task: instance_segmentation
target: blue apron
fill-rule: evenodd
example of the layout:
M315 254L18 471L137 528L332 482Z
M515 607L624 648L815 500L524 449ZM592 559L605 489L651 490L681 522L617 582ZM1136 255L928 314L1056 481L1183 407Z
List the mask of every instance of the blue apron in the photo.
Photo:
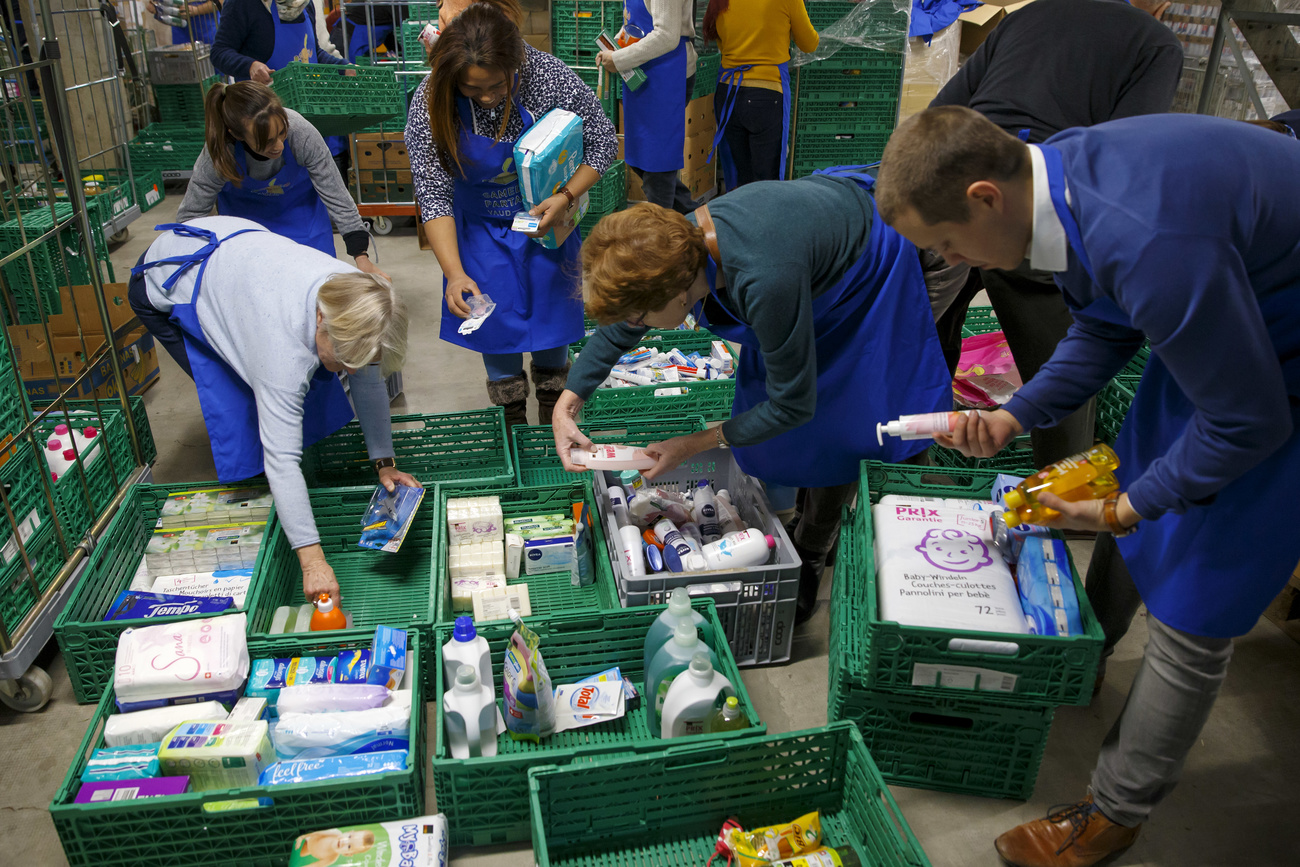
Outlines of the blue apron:
M623 88L625 151L626 165L648 172L678 172L684 165L687 53L685 36L674 49L641 65L647 80L638 90ZM649 34L654 26L652 17L643 0L625 0L624 21Z
M1210 503L1141 523L1136 533L1116 541L1148 610L1163 623L1196 635L1230 638L1248 632L1286 583L1297 559L1294 499L1300 483L1300 382L1290 382L1294 433L1278 450L1239 478L1222 488ZM1115 447L1121 461L1118 477L1125 488L1139 477L1176 442L1197 411L1156 353L1152 353ZM1078 225L1064 197L1065 181L1060 151L1051 145L1038 145L1045 159L1052 200L1070 245L1089 280L1097 282ZM1300 356L1300 316L1289 293L1279 292L1257 299L1271 338L1281 357ZM1110 298L1102 298L1074 311L1081 315L1132 328L1130 317Z
M745 73L753 69L753 63L720 69L718 83L727 85L725 95L720 105L715 95L714 107L717 129L708 161L712 164L715 151L720 155L723 175L727 190L734 190L738 185L738 175L725 138L725 131L733 112L735 103L741 94ZM781 141L781 152L777 180L785 179L787 163L790 126L791 94L788 61L778 65L781 79L783 102L783 121Z
M212 45L218 22L218 14L215 12L191 17L189 27L171 27L173 45L185 44L192 41ZM191 8L202 4L206 0L195 0L188 4Z
M393 25L374 25L373 28L364 23L353 25L352 21L348 21L349 34L348 61L354 64L361 55L370 55L371 41L369 34L373 33L373 47L378 48L393 31Z
M332 227L328 211L312 183L308 170L297 162L292 150L286 140L283 152L284 165L271 179L255 180L248 175L246 147L241 141L234 144L234 154L242 179L240 186L228 181L218 195L218 213L224 216L240 217L259 223L274 232L334 257L335 251Z
M266 64L272 71L281 69L293 62L315 63L317 51L314 12L310 5L303 7L302 22L287 23L280 20L276 5L272 2L270 12L273 22L275 37L273 52ZM348 150L347 136L328 136L324 140L334 156ZM248 80L246 74L236 80Z
M557 250L548 250L525 234L510 230L514 214L525 209L513 161L514 143L476 134L469 100L458 95L457 105L462 127L459 144L464 177L454 175L454 213L459 253L465 273L498 305L486 322L470 335L460 335L457 330L462 320L448 310L444 292L440 334L443 340L487 355L539 351L572 344L583 337L583 306L577 284L581 240L578 232L573 232ZM515 102L526 131L535 121L528 111Z
M155 266L173 264L181 266L163 283L162 291L170 293L183 273L196 264L199 268L190 302L173 306L170 319L182 329L194 380L208 432L219 482L230 483L263 473L263 453L256 403L251 387L232 370L207 341L198 318L197 307L204 273L211 256L219 245L239 235L260 230L246 228L219 240L213 231L194 226L173 223L158 225L155 229L206 240L206 245L193 253L141 264L132 269L133 278ZM314 373L303 407L303 448L337 431L352 420L354 412L338 377L321 366Z
M930 442L887 438L883 446L876 441L875 424L904 414L951 410L951 384L940 346L916 249L873 212L870 240L861 257L832 288L812 300L817 370L817 406L812 421L756 445L732 448L742 470L769 483L798 487L823 487L858 481L861 459L898 463L928 448ZM741 345L733 417L766 400L766 372L759 342L752 329L727 310L726 321L702 321L712 332ZM852 166L822 169L816 173L849 177L869 191L875 182ZM709 259L706 268L716 303L716 263Z

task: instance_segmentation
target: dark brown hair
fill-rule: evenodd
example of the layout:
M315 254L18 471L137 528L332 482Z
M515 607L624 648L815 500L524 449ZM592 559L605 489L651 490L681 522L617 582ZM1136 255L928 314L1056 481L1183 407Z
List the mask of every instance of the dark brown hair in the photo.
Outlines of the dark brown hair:
M703 232L679 213L648 203L640 203L600 219L583 244L581 249L582 277L587 313L603 325L662 309L676 296L689 289L707 258Z
M518 84L518 74L526 61L525 43L517 26L499 9L486 3L475 2L455 19L441 35L430 56L431 72L426 90L431 133L437 156L445 169L464 176L459 149L461 123L456 103L461 75L472 66L501 71L507 78L507 94L501 123L496 134L496 142L503 137L513 109L513 103Z
M715 42L719 39L716 24L718 17L729 10L729 0L709 0L702 23L703 37L710 42Z
M1254 119L1246 122L1272 131L1287 135L1292 135L1292 131L1290 127L1280 122L1266 119Z
M242 177L234 156L234 144L247 136L251 137L250 147L260 153L265 149L269 141L280 132L288 134L288 118L281 99L267 86L250 80L228 85L216 82L205 96L205 144L214 167L218 173L236 186L241 186Z
M924 222L931 225L941 222L966 222L970 216L966 193L970 185L980 180L1009 181L1029 170L1028 147L973 110L957 106L942 106L925 110L903 121L891 136L883 154L876 185L876 201L881 216L890 224L906 209L913 208Z

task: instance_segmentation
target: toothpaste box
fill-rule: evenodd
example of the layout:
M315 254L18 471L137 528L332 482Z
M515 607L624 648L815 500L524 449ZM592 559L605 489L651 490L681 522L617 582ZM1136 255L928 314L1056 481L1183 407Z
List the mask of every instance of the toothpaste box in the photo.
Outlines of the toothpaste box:
M583 158L583 126L581 118L573 112L554 108L531 126L516 142L514 156L525 209L529 210L554 194L574 176ZM578 197L565 216L563 225L555 227L546 235L536 240L548 249L557 249L575 229L589 208L589 196L585 193Z
M384 685L390 689L396 689L402 682L405 672L407 645L407 631L380 625L376 629L370 653L370 665L367 675L366 683Z
M120 593L109 608L105 621L140 618L166 617L199 614L213 614L222 612L236 606L231 596L211 597L200 597L140 592L127 590Z
M83 783L73 803L97 803L184 794L189 791L189 776L173 776L171 777L147 778Z

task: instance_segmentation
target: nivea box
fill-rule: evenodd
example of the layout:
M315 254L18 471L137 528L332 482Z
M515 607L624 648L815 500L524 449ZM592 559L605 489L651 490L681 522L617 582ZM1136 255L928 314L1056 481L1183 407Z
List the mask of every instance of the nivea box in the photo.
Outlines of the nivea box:
M573 112L554 108L531 126L516 142L514 156L525 209L529 210L554 194L574 176L583 159L583 126L581 118ZM561 246L586 214L589 206L589 197L584 192L570 207L561 226L553 227L548 234L536 240L549 250Z
M231 596L203 597L151 593L127 590L121 592L114 601L104 619L108 621L123 619L148 618L200 614L215 614L234 607L234 600Z

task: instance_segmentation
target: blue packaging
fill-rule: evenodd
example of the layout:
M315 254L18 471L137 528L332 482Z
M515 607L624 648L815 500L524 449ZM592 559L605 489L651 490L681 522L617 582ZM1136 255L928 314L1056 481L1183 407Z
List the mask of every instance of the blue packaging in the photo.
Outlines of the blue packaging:
M362 522L362 532L357 546L364 548L394 553L400 550L401 545L425 494L425 488L399 485L390 493L380 484L372 497Z
M99 782L157 777L160 775L160 764L157 756L161 743L110 748L97 749L93 752L81 777L82 782Z
M355 649L341 652L337 658L335 668L335 682L342 684L365 684L369 668L371 651L367 649Z
M240 697L240 689L203 693L177 698L145 700L133 702L116 699L115 702L119 712L123 713L169 706L178 706L201 703L211 701L216 701L228 708L232 707Z
M305 782L382 773L405 770L408 754L407 750L388 750L370 753L307 759L292 759L279 761L264 770L259 778L259 785L270 785Z
M1051 530L1046 527L1029 524L1020 524L1015 527L1006 527L1001 511L991 513L990 524L993 538L1005 562L1012 566L1017 564L1026 541L1032 538L1051 539ZM1025 480L1018 476L1000 473L996 476L991 492L991 498L1000 510L1005 508L1004 495Z
M228 596L216 597L199 597L163 594L126 590L119 594L110 607L108 613L103 619L109 621L124 619L146 618L200 614L216 614L234 607L234 599Z
M297 657L291 658L253 660L245 691L246 696L266 698L265 719L275 719L278 715L275 709L280 689L288 685L329 683L333 682L339 657Z
M1017 583L1028 626L1034 634L1049 636L1070 636L1083 634L1079 605L1065 542L1058 539L1030 539L1023 545L1017 569Z
M367 673L366 683L384 685L391 689L396 689L403 679L405 672L407 641L407 631L381 625L377 627L371 647L369 669Z

